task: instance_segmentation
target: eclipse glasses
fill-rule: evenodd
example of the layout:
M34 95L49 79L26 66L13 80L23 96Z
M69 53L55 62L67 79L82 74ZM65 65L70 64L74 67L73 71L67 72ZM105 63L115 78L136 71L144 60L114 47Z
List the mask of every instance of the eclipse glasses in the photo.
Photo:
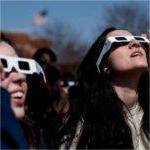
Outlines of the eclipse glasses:
M96 63L97 68L100 73L100 69L99 66L102 60L104 55L109 51L112 46L113 43L128 43L132 40L135 40L142 44L149 44L149 40L145 37L141 36L111 36L113 37L108 37L106 40L102 50L100 54Z
M5 72L9 72L14 68L17 72L25 74L34 74L32 73L42 74L45 81L45 75L41 67L35 60L31 59L24 58L14 57L2 55L0 55L0 60L3 66Z
M66 87L71 87L75 85L75 82L73 81L62 81L60 82L61 86Z

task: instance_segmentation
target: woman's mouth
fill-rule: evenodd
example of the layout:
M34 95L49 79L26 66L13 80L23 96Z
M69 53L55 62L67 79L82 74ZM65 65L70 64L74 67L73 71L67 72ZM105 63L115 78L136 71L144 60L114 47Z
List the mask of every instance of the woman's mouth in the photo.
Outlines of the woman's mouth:
M143 53L140 51L136 51L132 53L131 56L132 57L143 56Z
M20 91L18 92L16 92L12 94L12 97L13 101L16 105L20 106L24 105L24 101L25 101L24 97L24 93Z

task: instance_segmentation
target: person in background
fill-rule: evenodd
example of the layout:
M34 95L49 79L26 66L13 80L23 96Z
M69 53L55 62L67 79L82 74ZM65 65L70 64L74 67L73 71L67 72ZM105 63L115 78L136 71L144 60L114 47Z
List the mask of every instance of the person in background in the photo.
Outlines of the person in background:
M57 62L57 58L55 53L49 48L41 48L37 50L35 54L34 54L32 58L38 62L40 64L44 71L46 78L47 83L46 81L46 83L49 90L49 92L51 96L51 104L53 105L54 111L58 112L57 111L57 107L60 100L60 94L61 96L60 91L59 83L60 77L60 71L56 68L54 64Z
M113 28L109 28L100 35L94 43L82 62L77 72L77 76L76 87L73 95L70 100L70 110L71 116L66 124L64 135L64 137L61 141L60 149L134 149L138 150L149 149L150 136L149 129L149 81L148 62L149 44L149 40L141 36L136 37L127 30Z
M57 62L57 58L55 53L49 48L41 48L39 49L38 49L32 57L34 59L42 66L43 69L44 67L44 65L49 65L49 66L53 65Z
M67 96L66 92L64 90L60 84L61 76L61 72L59 71L55 65L56 61L57 63L57 58L54 52L49 48L39 48L35 54L34 54L32 58L36 60L42 67L45 73L47 83L46 81L46 83L50 93L51 97L51 102L55 112L59 115L60 113L60 116L63 108L64 110L64 102L66 102Z
M60 111L57 107L60 106L59 108L63 108L59 105L62 98L62 90L59 83L60 83L60 74L59 70L55 67L45 62L42 62L41 65L43 68L45 74L46 82L43 82L43 81L39 76L35 74L27 77L28 87L27 98L26 102L27 110L27 115L32 121L34 125L35 136L38 142L37 147L40 149L55 149L61 135L58 134L58 131L62 124L62 116L60 115ZM40 58L36 59L40 61Z
M63 122L63 118L61 113L61 109L64 105L58 105L67 97L62 97L62 89L59 82L60 74L58 70L55 67L46 65L45 73L46 79L46 83L36 74L27 77L28 87L29 87L27 93L26 101L27 113L28 118L33 122L35 136L37 143L37 148L40 149L56 149L58 146L59 142L63 135L59 133L60 128L61 129Z
M75 78L73 74L69 72L65 73L64 73L61 78L61 86L65 88L63 89L67 92L65 93L68 93L69 88L75 85L75 81L74 83L75 79Z
M51 49L47 48L40 48L42 49L38 49L36 53L34 54L32 58L36 60L42 67L44 71L46 79L46 85L49 91L49 104L46 104L45 107L46 116L43 122L45 122L44 123L43 127L42 127L46 143L45 145L48 145L48 148L56 148L59 143L60 140L58 139L62 138L63 135L59 132L61 129L63 125L65 118L65 114L67 114L69 108L68 97L68 91L67 86L65 84L69 82L65 81L66 82L62 84L64 78L62 76L61 78L61 73L57 68L55 65L57 58L55 54ZM34 103L33 107L38 106L36 105L41 106L43 105L45 100L44 101L40 101L40 99L43 99L42 96L37 96L37 98L32 99L33 104ZM35 87L32 89L34 89L38 88L33 86L33 85L37 85L31 82L31 87ZM38 90L37 89L36 95L39 95L40 91ZM31 101L29 98L29 106L31 106ZM37 108L37 112L39 112L39 107L36 107ZM30 90L28 91L32 91L34 90Z
M61 75L60 84L62 91L62 97L63 97L65 98L61 101L60 106L62 106L61 113L65 120L68 115L70 104L69 105L69 100L70 90L74 87L75 83L75 78L73 74L69 72L67 72Z

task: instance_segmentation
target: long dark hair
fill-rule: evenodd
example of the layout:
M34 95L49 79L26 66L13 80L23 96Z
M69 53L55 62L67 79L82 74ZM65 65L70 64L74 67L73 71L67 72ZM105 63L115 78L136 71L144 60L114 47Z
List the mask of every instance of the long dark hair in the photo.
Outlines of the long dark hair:
M104 45L106 39L106 35L110 32L116 30L116 28L109 28L100 35L92 46L82 62L77 72L77 82L78 84L76 90L78 96L71 97L71 101L70 99L72 111L71 112L75 118L83 118L84 120L83 131L77 148L94 148L106 149L104 148L111 149L129 149L133 148L133 144L132 140L131 131L125 120L123 109L124 104L122 102L114 91L111 84L111 76L103 72L99 73L96 67L96 62L101 51ZM142 123L142 127L147 136L148 135L149 127L149 120L148 122L149 115L148 88L148 81L146 82L144 81L149 79L149 78L146 72L145 75L141 77L139 87L139 102L144 111L144 115ZM100 69L103 70L105 62L103 57L102 63L100 65Z
M49 91L49 87L47 85L43 80L43 78L37 74L31 74L33 75L28 75L27 79L28 85L28 90L26 100L26 104L27 108L26 115L27 119L30 121L34 131L35 136L36 146L35 148L41 149L45 148L52 149L56 146L59 139L58 139L60 135L57 135L58 130L60 127L62 123L62 121L60 117L57 114L53 106L53 102L54 98L57 98L57 91L53 94L50 93L54 91Z

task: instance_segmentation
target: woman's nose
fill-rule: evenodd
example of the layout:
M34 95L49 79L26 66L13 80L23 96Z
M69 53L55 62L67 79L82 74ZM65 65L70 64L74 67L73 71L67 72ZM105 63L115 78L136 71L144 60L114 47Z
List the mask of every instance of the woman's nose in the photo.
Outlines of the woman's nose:
M12 82L17 83L22 83L22 82L26 81L26 76L24 74L16 72L14 72L12 78Z
M133 48L134 47L138 48L139 47L142 45L136 40L131 40L129 43L129 49Z

